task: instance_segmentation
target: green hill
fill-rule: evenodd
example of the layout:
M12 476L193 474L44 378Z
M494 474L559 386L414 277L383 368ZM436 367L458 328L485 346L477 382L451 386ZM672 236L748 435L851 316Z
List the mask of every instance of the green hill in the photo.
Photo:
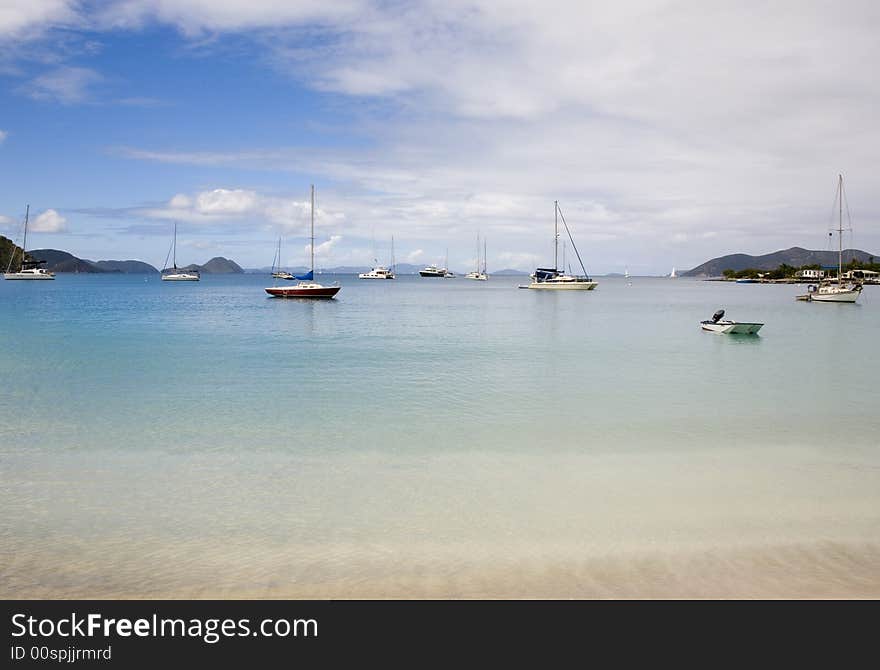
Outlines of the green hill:
M791 248L759 256L753 256L745 254L733 254L712 259L686 272L681 276L702 277L719 277L727 270L739 271L750 269L766 271L773 270L784 264L795 268L812 265L823 267L837 267L838 261L838 251L816 251L795 247ZM849 249L843 252L844 264L854 259L864 263L870 263L876 256L865 251Z

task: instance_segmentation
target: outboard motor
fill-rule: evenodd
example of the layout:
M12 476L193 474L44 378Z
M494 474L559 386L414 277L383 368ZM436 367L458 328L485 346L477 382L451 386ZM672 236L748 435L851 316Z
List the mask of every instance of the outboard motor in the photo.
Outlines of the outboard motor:
M713 314L712 321L714 323L716 323L724 316L725 312L722 308Z

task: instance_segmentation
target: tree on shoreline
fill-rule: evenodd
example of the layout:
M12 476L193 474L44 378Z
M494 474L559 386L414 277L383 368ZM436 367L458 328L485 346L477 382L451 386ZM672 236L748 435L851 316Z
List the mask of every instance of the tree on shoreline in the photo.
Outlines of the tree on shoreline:
M815 264L811 264L798 267L794 267L784 263L773 270L761 270L750 268L738 271L727 269L723 271L723 276L728 279L779 279L794 278L797 272L804 270L822 270L822 266ZM868 270L880 273L880 265L873 256L867 263L854 259L843 265L843 272L854 270Z

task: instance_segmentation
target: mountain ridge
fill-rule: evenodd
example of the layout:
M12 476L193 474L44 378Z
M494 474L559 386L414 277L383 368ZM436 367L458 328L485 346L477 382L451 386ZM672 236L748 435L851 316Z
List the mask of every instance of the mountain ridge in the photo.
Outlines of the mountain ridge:
M757 256L741 253L730 254L711 259L681 274L687 277L717 277L722 275L725 270L739 271L748 269L765 270L774 270L783 263L795 267L810 265L819 265L825 267L837 267L838 259L838 251L810 250L798 247L791 248ZM855 249L848 249L843 252L844 263L854 259L867 263L878 255Z

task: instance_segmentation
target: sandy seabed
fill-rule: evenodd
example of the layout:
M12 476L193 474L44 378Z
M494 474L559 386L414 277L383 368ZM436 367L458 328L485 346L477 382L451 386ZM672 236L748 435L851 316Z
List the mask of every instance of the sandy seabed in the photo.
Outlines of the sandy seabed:
M100 560L54 562L53 557L34 554L10 558L0 573L0 597L8 599L89 598L112 599L314 599L856 599L880 597L880 544L827 541L776 546L703 549L692 551L609 555L580 560L569 557L557 560L547 556L507 557L494 560L408 560L372 550L361 560L327 565L316 556L311 563L289 563L281 552L262 555L253 549L246 564L238 564L241 552L210 557L197 554L168 566L160 554L135 556L128 553L115 557L106 552Z

